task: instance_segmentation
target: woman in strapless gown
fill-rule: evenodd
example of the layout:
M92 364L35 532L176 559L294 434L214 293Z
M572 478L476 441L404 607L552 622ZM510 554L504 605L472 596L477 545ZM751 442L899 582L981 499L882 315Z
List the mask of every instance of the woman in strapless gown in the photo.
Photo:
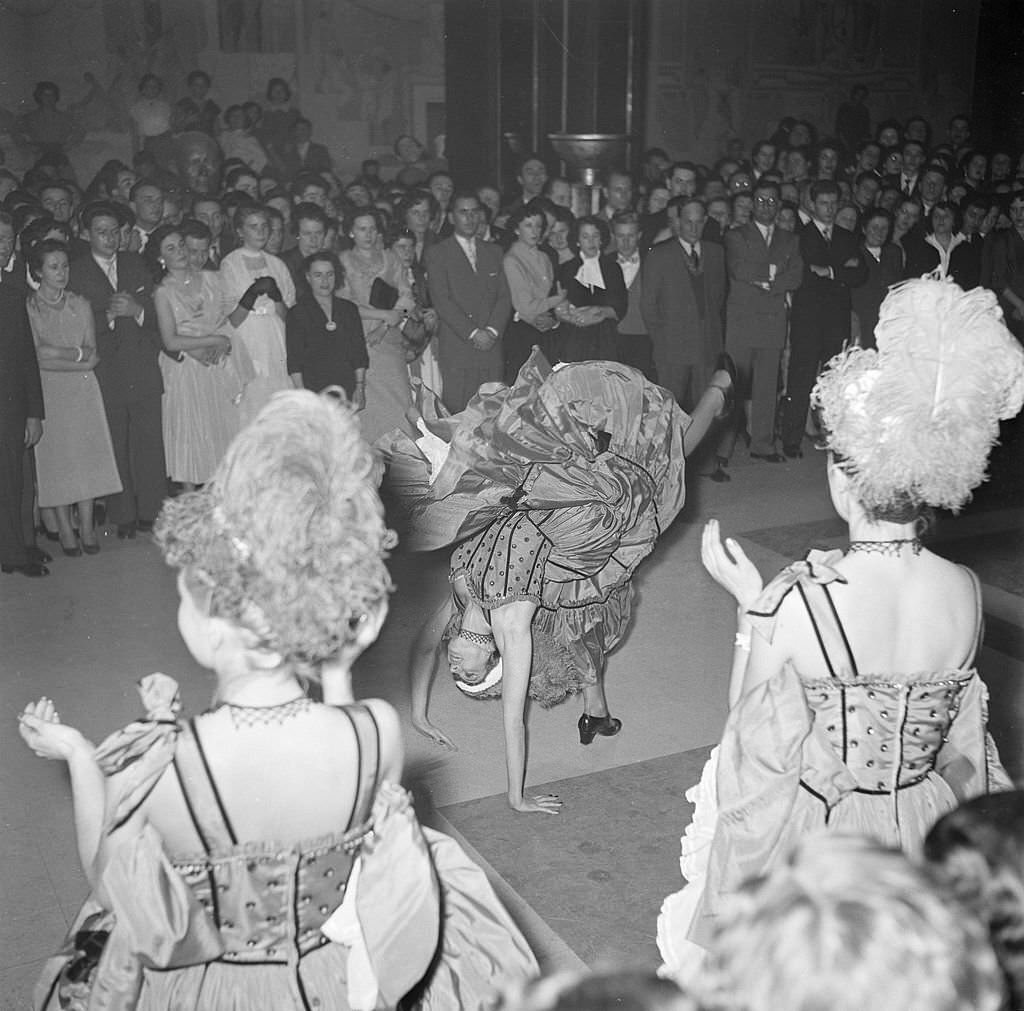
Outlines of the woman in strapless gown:
M657 937L667 972L684 981L698 964L726 896L785 857L797 840L816 829L861 834L916 853L932 823L962 799L1011 786L987 729L987 690L974 664L983 626L980 587L975 574L929 551L919 539L930 508L959 509L982 478L999 417L1013 417L1024 399L1024 352L1006 329L993 295L979 288L966 294L953 284L921 279L894 289L881 308L877 350L851 349L836 357L819 378L814 394L830 451L828 479L832 502L849 529L849 548L843 551L813 552L763 587L761 576L734 539L723 540L714 519L704 531L703 560L710 574L738 601L739 611L726 728L698 784L686 795L697 807L682 843L682 871L689 884L665 901Z
M139 682L146 715L95 747L61 718L47 697L26 706L20 717L22 737L37 754L69 763L80 861L93 889L59 952L46 962L35 994L37 1009L99 1008L309 1011L366 1011L399 1005L424 1011L473 1011L493 1004L501 987L537 975L536 959L481 871L451 838L420 827L401 781L401 730L395 709L379 698L354 702L350 687L350 665L379 634L392 585L383 559L395 538L385 525L374 481L375 467L352 410L332 397L294 390L280 395L235 440L207 485L165 502L155 537L178 576L178 628L195 661L213 672L214 702L207 711L185 718L173 678L151 673ZM323 682L323 703L308 695L309 680Z

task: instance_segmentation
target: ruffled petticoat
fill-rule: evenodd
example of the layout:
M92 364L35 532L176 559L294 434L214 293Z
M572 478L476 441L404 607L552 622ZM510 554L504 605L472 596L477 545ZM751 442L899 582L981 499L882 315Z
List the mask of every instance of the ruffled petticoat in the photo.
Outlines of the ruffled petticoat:
M686 883L682 889L668 896L663 903L657 925L657 943L663 962L658 974L673 979L685 990L701 972L706 952L704 948L690 939L689 935L702 900L718 816L716 785L719 749L716 745L712 750L697 784L686 791L684 798L694 806L693 815L681 839L680 869Z

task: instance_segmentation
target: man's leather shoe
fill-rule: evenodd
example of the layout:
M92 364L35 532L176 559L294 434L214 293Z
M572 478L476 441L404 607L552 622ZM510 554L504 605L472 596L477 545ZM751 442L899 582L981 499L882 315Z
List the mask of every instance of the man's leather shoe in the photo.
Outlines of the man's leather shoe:
M26 549L30 561L43 565L52 562L52 556L46 552L34 545L30 545Z
M117 524L117 536L119 540L130 539L134 539L136 535L136 527L135 523L129 523L125 524Z
M0 571L6 574L19 573L28 577L37 578L49 575L49 571L42 563L31 561L21 565L0 565Z
M150 520L143 520L139 519L135 525L137 530L142 533L151 533L154 528L154 521Z
M778 453L763 454L751 452L750 454L751 458L765 462L774 463L781 463L785 462L785 458L782 454Z
M785 446L783 450L786 457L790 459L802 459L804 454L799 446Z

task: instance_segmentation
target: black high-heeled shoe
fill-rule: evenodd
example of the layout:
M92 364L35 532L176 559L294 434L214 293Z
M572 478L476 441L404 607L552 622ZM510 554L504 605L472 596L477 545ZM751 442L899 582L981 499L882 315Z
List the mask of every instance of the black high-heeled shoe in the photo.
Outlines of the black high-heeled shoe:
M607 737L614 736L621 730L622 725L621 721L608 715L602 716L592 716L585 713L579 718L578 725L580 743L584 745L590 745L597 734Z

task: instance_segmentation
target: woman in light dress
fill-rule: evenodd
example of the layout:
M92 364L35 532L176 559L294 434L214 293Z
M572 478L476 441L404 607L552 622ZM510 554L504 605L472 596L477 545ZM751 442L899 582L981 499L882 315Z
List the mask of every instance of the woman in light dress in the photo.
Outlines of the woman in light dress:
M371 444L397 428L407 429L406 413L412 402L410 379L406 359L406 344L401 331L401 324L416 307L406 270L395 251L382 248L379 214L373 209L358 209L345 226L354 248L341 252L339 259L344 269L345 281L340 294L357 305L363 324L369 359L366 381L366 407L361 417L364 438ZM392 308L381 308L372 304L374 285L378 279L396 299Z
M39 507L55 509L61 547L66 555L96 554L100 549L93 523L93 499L122 491L99 385L93 372L98 362L92 311L87 301L66 289L69 272L67 247L57 239L44 239L30 248L29 269L40 287L28 300L28 311L39 360L46 416L43 435L35 448ZM72 526L71 506L77 506L77 536Z
M174 679L158 672L141 678L140 687L146 714L96 747L60 717L48 697L28 704L20 715L21 735L36 754L69 763L79 859L93 889L59 952L45 962L35 994L37 1009L99 1008L308 1011L363 1011L394 1007L415 987L405 1007L426 1011L472 1011L493 1006L499 987L537 974L537 962L482 872L450 838L421 828L402 787L402 737L398 714L382 699L353 700L349 675L352 663L380 632L392 586L384 561L392 542L372 475L376 467L350 407L305 390L279 395L235 440L208 485L165 502L156 536L168 562L178 570L178 630L198 665L211 670L212 706L185 719ZM309 682L323 679L323 703L309 697Z
M233 330L230 335L237 338L251 360L255 375L245 386L241 402L241 424L248 424L276 391L294 388L287 372L285 326L286 312L295 302L295 287L290 272L282 260L266 251L270 230L269 218L264 208L240 207L236 212L234 223L241 245L223 258L219 270L223 295L222 308Z
M830 452L827 480L834 508L850 529L848 550L812 551L766 585L735 539L722 540L716 520L708 522L703 540L703 564L739 605L726 728L697 786L686 794L696 809L681 846L685 888L666 899L658 925L659 944L668 972L685 981L722 918L726 898L746 879L779 865L799 839L814 831L851 832L917 853L933 821L965 798L1011 787L987 730L987 690L975 666L982 630L981 584L972 572L929 551L919 538L933 508L959 510L982 479L1000 420L1016 416L1024 399L1024 352L1006 328L994 294L980 287L966 293L952 283L920 278L893 289L881 307L874 350L851 348L829 362L814 391Z
M157 321L166 354L159 356L164 385L163 408L163 433L168 476L189 490L208 481L240 427L240 404L246 380L254 376L244 348L234 352L223 307L222 285L216 273L204 270L191 261L182 231L176 225L161 225L151 234L145 253L158 285L154 293Z

